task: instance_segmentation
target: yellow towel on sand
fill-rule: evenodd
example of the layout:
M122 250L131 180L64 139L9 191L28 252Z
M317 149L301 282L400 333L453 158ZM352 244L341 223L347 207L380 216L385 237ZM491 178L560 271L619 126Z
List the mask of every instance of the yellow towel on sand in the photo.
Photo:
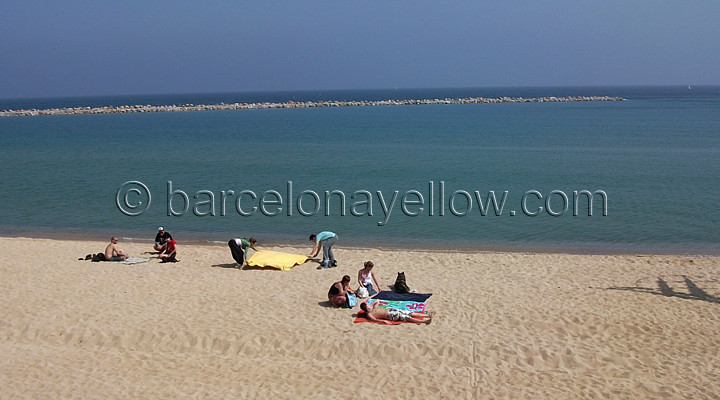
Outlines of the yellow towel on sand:
M291 254L280 252L264 250L259 250L252 255L247 261L249 266L266 267L271 267L283 270L288 270L292 268L296 265L304 263L307 259L307 256Z

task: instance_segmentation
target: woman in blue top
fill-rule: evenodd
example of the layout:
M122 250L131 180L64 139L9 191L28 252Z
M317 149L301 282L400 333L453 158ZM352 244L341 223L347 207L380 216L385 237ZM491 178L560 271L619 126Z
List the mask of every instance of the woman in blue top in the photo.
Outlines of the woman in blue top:
M332 252L332 246L336 243L338 238L334 232L324 231L317 234L318 235L312 234L309 237L309 241L314 241L315 243L310 255L309 258L313 258L317 256L321 247L323 250L323 259L320 266L317 269L336 267L337 263Z

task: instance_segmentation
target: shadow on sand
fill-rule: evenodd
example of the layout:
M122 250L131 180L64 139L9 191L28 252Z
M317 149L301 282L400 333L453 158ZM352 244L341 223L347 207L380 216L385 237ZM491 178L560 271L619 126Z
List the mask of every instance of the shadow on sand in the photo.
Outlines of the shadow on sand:
M238 264L234 263L231 263L227 264L215 264L210 266L213 268L238 269L245 270L251 270L280 271L280 269L269 267L250 266L246 265L242 268L238 268Z
M237 264L235 263L232 263L228 264L217 264L211 265L211 267L216 268L224 268L233 269L237 269Z
M676 297L691 300L697 300L720 304L720 297L709 294L702 289L686 275L681 275L688 292L677 291L670 286L667 281L658 276L656 282L658 288L636 286L632 287L610 287L606 290L616 290L631 291L651 294L656 295L661 295L667 297Z

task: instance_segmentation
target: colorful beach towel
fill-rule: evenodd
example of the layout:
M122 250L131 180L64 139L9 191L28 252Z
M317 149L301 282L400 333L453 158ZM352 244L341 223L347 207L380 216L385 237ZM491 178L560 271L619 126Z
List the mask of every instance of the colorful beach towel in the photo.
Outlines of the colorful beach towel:
M383 308L391 308L408 310L414 312L424 312L426 308L426 301L410 301L377 299L377 296L367 300L368 305L377 302L379 303L378 307ZM366 313L362 311L359 311L353 323L367 322L388 325L383 322L372 321L366 318ZM399 321L388 321L394 326L405 322ZM431 297L430 293L427 297Z
M280 269L281 270L288 270L299 264L303 264L307 260L307 256L303 255L298 255L280 252L265 250L257 250L247 261L249 266L265 268L267 267Z

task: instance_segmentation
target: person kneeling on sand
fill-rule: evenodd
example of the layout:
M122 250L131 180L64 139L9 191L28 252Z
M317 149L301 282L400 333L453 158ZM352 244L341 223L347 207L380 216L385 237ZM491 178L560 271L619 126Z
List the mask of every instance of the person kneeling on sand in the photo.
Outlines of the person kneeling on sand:
M175 239L168 239L165 244L165 248L158 256L161 260L161 262L178 262L177 257L176 259L177 253L177 245Z
M430 324L432 320L434 313L423 312L419 313L406 310L391 308L386 308L388 309L378 307L379 302L375 302L368 306L367 302L363 302L360 306L361 309L367 313L367 318L376 322L382 322L386 324L391 324L391 321L409 322Z
M118 241L118 237L112 236L110 243L106 248L104 253L105 261L123 261L129 257L121 251L117 246Z
M344 275L342 280L335 283L331 286L328 292L328 300L336 306L343 307L346 303L346 294L353 291L350 287L350 281L351 279L349 275Z

